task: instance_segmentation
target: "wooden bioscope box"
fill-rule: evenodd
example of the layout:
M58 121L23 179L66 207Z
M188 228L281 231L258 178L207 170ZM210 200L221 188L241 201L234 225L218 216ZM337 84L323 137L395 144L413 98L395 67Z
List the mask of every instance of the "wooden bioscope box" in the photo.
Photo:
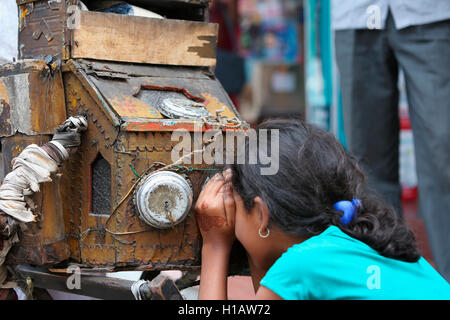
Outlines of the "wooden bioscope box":
M128 2L162 14L166 19L149 18L75 9L80 5L77 0L18 0L20 24L19 29L19 61L0 67L0 102L1 173L6 174L10 169L10 162L30 143L42 144L50 140L58 124L71 115L86 115L89 129L83 134L80 148L41 189L34 197L39 220L29 224L19 234L20 242L14 246L8 256L7 263L15 265L22 264L62 268L73 262L84 269L104 271L127 270L197 269L200 265L201 240L192 207L208 172L209 165L192 165L191 170L171 168L172 172L187 181L192 193L191 209L180 223L166 228L157 228L146 222L136 208L136 183L157 168L171 163L171 152L177 141L171 141L171 134L174 130L182 128L192 132L199 119L165 112L160 106L166 102L184 100L185 104L201 104L206 112L214 116L219 109L224 117L239 119L238 113L213 72L218 26L204 21L207 13L208 0L144 0ZM99 1L83 1L89 9L95 9ZM167 195L169 203L173 196L169 191Z

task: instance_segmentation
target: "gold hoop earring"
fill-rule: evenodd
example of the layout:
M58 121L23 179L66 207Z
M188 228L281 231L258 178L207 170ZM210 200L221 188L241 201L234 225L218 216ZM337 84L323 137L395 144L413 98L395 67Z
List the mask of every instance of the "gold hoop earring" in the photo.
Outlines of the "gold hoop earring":
M260 237L262 238L266 238L270 235L270 231L269 228L266 228L267 232L266 234L262 234L261 228L262 229L261 227L258 231Z

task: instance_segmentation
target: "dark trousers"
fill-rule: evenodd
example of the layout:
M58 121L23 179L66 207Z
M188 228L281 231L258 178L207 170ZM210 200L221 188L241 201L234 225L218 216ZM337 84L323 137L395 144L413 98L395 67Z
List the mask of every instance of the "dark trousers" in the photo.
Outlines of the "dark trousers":
M419 192L419 212L426 225L427 232L434 260L440 273L450 282L450 20L407 28L400 30L395 29L392 17L389 15L385 30L348 30L336 31L335 38L337 63L340 75L344 121L349 151L359 159L368 176L369 184L387 201L393 205L401 217L401 187L399 181L399 140L398 91L397 84L399 67L403 69L414 140Z

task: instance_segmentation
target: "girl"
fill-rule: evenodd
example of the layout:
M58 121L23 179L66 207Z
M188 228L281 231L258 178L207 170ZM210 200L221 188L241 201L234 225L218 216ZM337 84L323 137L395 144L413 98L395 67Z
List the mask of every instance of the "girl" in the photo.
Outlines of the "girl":
M217 175L207 183L198 198L195 209L198 223L203 238L201 279L198 299L227 299L227 268L231 247L235 239L241 242L246 250L257 299L450 299L449 285L419 254L413 234L397 216L393 210L367 191L364 182L365 178L354 159L347 153L333 135L311 125L292 120L270 120L261 125L260 129L279 129L279 171L273 175L260 175L261 164L234 164L222 175Z

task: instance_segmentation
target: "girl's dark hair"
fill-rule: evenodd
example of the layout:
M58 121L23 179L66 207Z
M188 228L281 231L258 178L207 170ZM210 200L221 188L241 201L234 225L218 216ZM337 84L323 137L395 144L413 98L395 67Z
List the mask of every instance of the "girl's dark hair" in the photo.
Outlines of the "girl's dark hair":
M343 147L332 134L316 127L297 120L275 119L266 121L260 125L258 129L268 129L268 136L270 137L270 129L278 129L279 137L279 171L272 175L261 175L261 168L266 166L260 163L254 164L235 164L231 166L233 186L243 200L246 210L250 210L254 204L253 200L257 195L266 202L270 214L269 223L274 223L284 232L297 236L310 236L319 234L331 225L335 225L347 234L365 243L384 256L413 263L420 258L413 233L409 230L403 220L399 219L393 209L368 190L365 184L365 176L355 160ZM355 198L361 199L363 207L347 226L338 222L343 213L334 210L333 204L341 200L351 200ZM271 139L267 138L268 150L274 150L270 145ZM245 146L249 151L249 143L247 139Z

